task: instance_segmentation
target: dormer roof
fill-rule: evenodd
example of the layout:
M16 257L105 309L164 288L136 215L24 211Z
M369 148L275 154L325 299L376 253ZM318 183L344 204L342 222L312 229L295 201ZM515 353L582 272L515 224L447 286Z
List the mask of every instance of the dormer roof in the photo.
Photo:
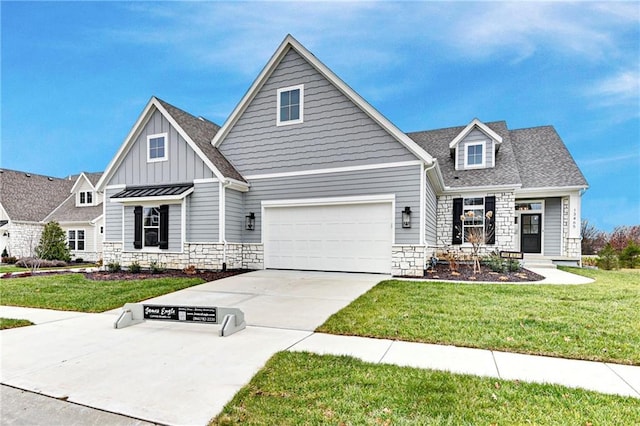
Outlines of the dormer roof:
M455 149L460 142L475 129L477 129L486 135L494 141L496 145L496 151L499 150L499 146L502 144L503 138L489 127L478 119L474 118L461 132L457 134L453 140L449 143L449 147L451 150Z

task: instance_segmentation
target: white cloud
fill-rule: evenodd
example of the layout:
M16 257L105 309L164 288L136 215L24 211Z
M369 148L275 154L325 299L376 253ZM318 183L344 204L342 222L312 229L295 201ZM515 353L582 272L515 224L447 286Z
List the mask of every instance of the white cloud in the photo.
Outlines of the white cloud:
M638 107L640 102L640 72L637 70L629 70L621 71L614 75L610 76L599 82L591 89L587 92L592 96L597 97L600 103L606 105L625 103L631 103Z

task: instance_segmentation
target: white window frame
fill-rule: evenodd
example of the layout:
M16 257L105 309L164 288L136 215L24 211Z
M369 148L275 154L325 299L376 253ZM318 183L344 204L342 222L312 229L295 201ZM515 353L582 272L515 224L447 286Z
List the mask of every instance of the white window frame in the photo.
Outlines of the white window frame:
M147 135L147 162L151 163L154 162L168 161L168 133L158 133L160 134ZM151 158L151 148L150 144L152 139L158 139L163 137L164 143L164 157L159 157Z
M481 141L477 142L468 143L464 145L464 168L484 168L486 164L486 141ZM480 164L469 164L469 160L468 149L473 146L482 146L482 156L481 160L482 160Z
M304 86L302 83L301 85L291 86L277 89L277 99L276 122L276 126L281 126L297 124L304 122ZM299 118L294 120L281 121L281 93L290 91L299 90Z
M142 238L143 248L155 248L159 249L160 241L160 206L158 205L156 206L143 206L142 223ZM146 232L147 229L157 229L157 240L155 245L147 245ZM157 210L158 223L155 225L146 225L147 212L150 210Z
M481 224L471 225L465 225L465 220L462 221L462 240L463 244L471 244L466 241L466 228L482 228L483 238L485 235L485 216L486 214L485 197L479 196L476 197L463 197L463 205L462 214L466 217L466 212L473 210L482 210L482 214L480 216ZM482 199L482 205L465 205L465 201L472 199Z
M67 229L67 244L70 250L76 252L81 252L86 251L86 231L83 229ZM81 249L78 248L78 242L82 240L83 248ZM83 238L81 239L78 238L79 232L83 232ZM72 231L74 234L74 238L70 238L70 234ZM74 244L74 249L70 245L72 240Z
M94 200L93 202L94 196L93 191L80 191L78 194L78 202L77 204L81 206L85 206L90 205L88 206L94 205ZM89 196L91 197L91 201L87 201L87 200ZM83 194L84 196L84 202L83 199Z

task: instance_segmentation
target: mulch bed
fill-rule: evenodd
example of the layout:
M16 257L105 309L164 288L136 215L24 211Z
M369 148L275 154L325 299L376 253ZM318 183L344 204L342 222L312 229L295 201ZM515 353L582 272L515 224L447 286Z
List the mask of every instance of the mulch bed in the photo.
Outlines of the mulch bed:
M488 266L482 266L481 273L473 274L473 270L472 265L459 265L458 271L451 271L448 264L438 264L435 270L428 270L423 278L438 280L466 281L471 282L526 282L539 281L544 279L544 277L529 270L523 268L518 272L507 272L501 273L493 272Z
M178 270L167 270L159 273L152 273L145 271L134 273L126 271L114 272L108 272L104 271L84 273L85 277L90 280L99 281L126 280L139 280L159 278L200 278L206 282L213 281L247 272L250 270L205 271L197 271L193 273L188 273Z

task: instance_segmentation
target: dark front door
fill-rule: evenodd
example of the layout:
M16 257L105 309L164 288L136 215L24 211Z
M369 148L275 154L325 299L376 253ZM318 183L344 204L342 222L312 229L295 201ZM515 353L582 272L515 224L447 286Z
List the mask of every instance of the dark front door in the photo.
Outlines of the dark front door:
M541 253L541 214L521 214L521 251L525 253Z

